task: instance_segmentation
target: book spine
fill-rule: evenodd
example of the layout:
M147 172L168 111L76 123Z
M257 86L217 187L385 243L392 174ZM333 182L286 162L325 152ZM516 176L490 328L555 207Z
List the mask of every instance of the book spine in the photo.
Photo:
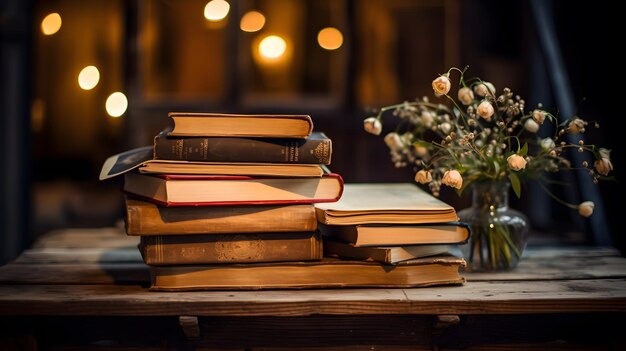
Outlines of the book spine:
M218 162L255 162L278 163L323 164L330 165L331 153L331 139L280 139L226 138L217 137L209 138L196 137L180 138L167 137L163 134L158 134L154 140L154 159Z
M277 232L310 232L317 229L317 221L313 205L253 206L184 207L158 207L153 204L137 200L127 201L126 212L126 229L128 235L170 235L203 234L250 233Z
M307 233L280 233L215 235L169 236L141 236L139 247L145 263L149 265L176 265L199 264L228 263L252 263L273 262L306 261L320 260L323 255L321 236L316 231Z

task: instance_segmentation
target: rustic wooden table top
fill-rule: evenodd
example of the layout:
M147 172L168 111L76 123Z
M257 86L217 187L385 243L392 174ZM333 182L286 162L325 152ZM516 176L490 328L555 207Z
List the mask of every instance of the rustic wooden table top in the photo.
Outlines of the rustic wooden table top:
M564 313L591 312L626 312L626 261L616 250L609 248L554 248L528 249L519 267L515 271L499 273L463 273L467 280L464 286L436 287L408 289L337 289L284 291L148 292L149 270L142 262L137 247L137 237L127 237L120 228L59 230L41 238L32 249L25 251L17 260L0 268L0 315L27 316L87 316L305 316L315 314L375 315L380 314L434 314L438 315Z

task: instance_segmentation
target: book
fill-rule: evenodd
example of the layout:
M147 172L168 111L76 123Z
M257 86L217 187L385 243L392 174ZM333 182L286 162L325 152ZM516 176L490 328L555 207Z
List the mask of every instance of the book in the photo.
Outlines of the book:
M124 191L164 206L197 206L230 205L290 204L335 201L340 198L343 190L343 179L337 174L325 174L320 178L270 178L246 176L183 175L163 175L141 174L134 172L129 172L125 174Z
M458 217L454 208L411 183L351 183L345 185L343 194L340 200L331 204L320 204L315 206L319 222L330 225L351 225L372 223L405 224L440 223L457 221Z
M223 136L246 137L275 137L298 138L305 138L313 131L313 124L309 115L277 115L245 114L201 113L179 112L171 112L167 114L173 121L174 125L171 134L173 136Z
M149 265L174 265L197 264L266 262L302 261L320 260L323 255L321 238L319 232L304 232L300 233L272 233L238 234L196 235L181 235L171 236L167 235L147 236L141 236L139 248L145 263Z
M139 235L171 235L204 234L247 233L272 232L308 232L317 230L317 222L314 207L310 204L280 205L265 205L251 206L247 205L195 207L190 206L182 207L162 207L150 202L128 197L127 196L125 221L127 234L132 236Z
M224 264L185 266L150 266L151 278L151 290L156 291L226 290L293 289L332 288L383 288L403 288L439 285L462 284L464 280L458 269L465 266L465 260L451 256L434 256L401 262L395 265L386 265L378 262L352 261L325 258L321 261L315 262L252 263L246 264Z
M353 225L339 226L318 224L319 229L323 235L331 237L356 246L397 246L412 245L435 244L461 244L468 241L470 234L470 229L469 225L458 222L452 222L448 223L423 224L411 225L375 225L371 224L365 225Z
M325 239L323 245L324 256L333 257L344 259L350 259L371 261L375 261L390 264L394 264L399 262L422 257L426 257L446 253L451 249L451 245L418 245L387 247L358 247L351 244Z
M252 162L275 163L304 164L330 164L332 153L332 141L323 132L314 132L305 139L281 138L249 138L227 137L174 137L167 129L154 136L154 159L219 162Z
M110 157L105 161L100 174L100 180L107 179L124 173L136 168L141 173L184 174L211 175L248 175L282 177L321 177L325 170L323 165L317 164L300 164L231 162L193 162L189 161L153 159L153 148L149 146L133 149Z

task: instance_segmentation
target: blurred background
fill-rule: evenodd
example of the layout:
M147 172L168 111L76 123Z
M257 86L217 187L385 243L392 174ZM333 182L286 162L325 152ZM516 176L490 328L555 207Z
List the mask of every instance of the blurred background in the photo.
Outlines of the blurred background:
M150 145L154 134L169 125L168 111L311 114L316 130L323 131L333 140L332 170L349 182L413 181L413 169L395 169L382 138L364 133L361 122L376 108L426 95L432 97L431 80L451 67L470 66L468 74L493 82L499 91L506 86L525 98L529 107L542 102L545 108L567 119L575 114L600 122L601 128L587 136L591 141L613 149L612 156L617 181L592 185L585 173L564 178L571 186L556 191L573 204L586 200L596 200L596 213L589 220L554 202L529 183L521 200L513 199L512 206L529 213L533 230L531 245L613 245L624 248L620 225L624 149L617 121L623 118L620 57L614 53L617 44L606 40L621 33L618 13L611 1L577 2L564 1L396 0L88 0L3 0L0 4L0 182L0 265L14 258L43 233L57 228L118 226L124 212L119 178L103 182L97 180L101 165L108 156L137 146ZM460 209L469 205L469 199L446 190L441 198Z

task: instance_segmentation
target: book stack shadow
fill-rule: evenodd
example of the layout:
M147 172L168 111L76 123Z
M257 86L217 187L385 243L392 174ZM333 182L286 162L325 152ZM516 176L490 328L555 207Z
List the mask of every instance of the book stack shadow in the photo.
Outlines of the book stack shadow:
M151 291L289 289L349 287L408 287L463 283L457 269L464 263L460 259L444 254L448 246L427 244L429 250L417 253L409 246L404 246L407 252L391 259L355 252L372 245L397 245L396 240L364 244L339 235L332 223L324 219L346 190L352 189L352 185L344 186L342 178L328 170L332 153L332 142L325 134L313 131L313 121L307 115L242 115L199 113L169 113L174 125L155 136L153 145L128 151L111 157L104 164L100 179L123 175L126 198L126 230L128 235L140 237L139 250L151 273ZM443 232L463 232L456 224L446 224ZM341 228L358 228L351 222ZM349 190L348 204L356 192ZM457 215L433 219L440 222ZM410 184L404 184L414 190L418 188Z

